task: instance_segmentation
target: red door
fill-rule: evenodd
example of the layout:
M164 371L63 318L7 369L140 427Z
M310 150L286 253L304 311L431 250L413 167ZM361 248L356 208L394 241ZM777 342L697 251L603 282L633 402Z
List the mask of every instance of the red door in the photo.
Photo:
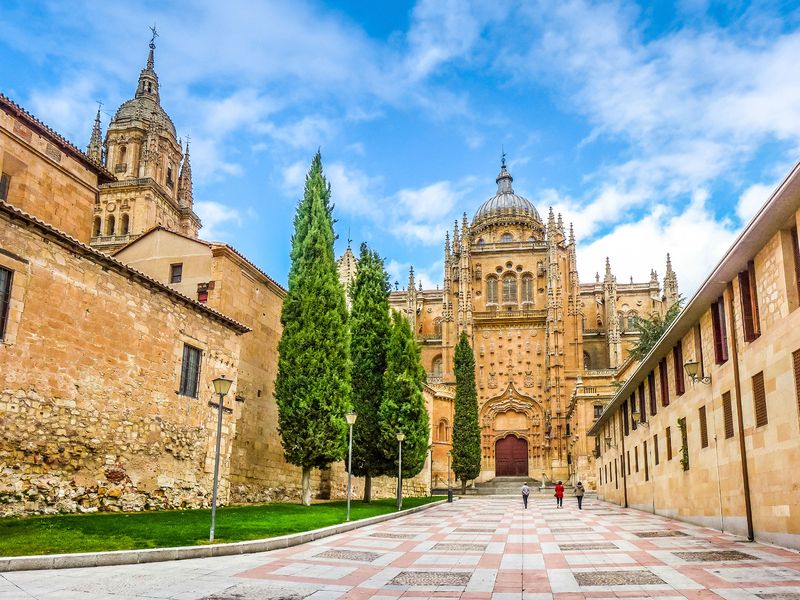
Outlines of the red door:
M495 454L496 468L496 476L528 476L528 445L526 440L512 435L507 436L507 437L497 441Z

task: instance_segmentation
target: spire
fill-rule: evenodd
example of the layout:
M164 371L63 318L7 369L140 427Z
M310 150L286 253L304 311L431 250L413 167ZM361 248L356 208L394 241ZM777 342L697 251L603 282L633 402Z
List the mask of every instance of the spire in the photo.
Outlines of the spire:
M610 265L610 261L608 257L606 257L605 266L605 276L604 280L607 281L611 281L613 277L612 274Z
M449 231L446 231L445 248L445 258L449 258L451 250L450 249L450 244Z
M456 219L454 224L453 243L453 252L457 252L460 246L459 235L458 220Z
M557 226L560 231L563 232L563 220L562 215L559 211L557 218Z
M145 68L141 71L135 98L147 97L152 98L156 103L160 103L158 87L158 78L154 69L154 61L155 39L158 35L155 26L151 27L152 36L149 45L149 49L148 56Z
M187 142L184 157L179 176L178 185L178 202L180 207L191 207L193 204L193 191L191 169L189 147L189 141L187 137ZM350 247L348 238L348 248Z
M575 239L573 226L572 222L570 222L569 227L569 242L570 246L575 244Z
M102 145L100 121L100 112L102 103L98 102L98 108L89 144L87 148L87 153L90 159L102 165Z
M507 170L506 165L505 153L503 151L501 161L501 169L496 179L497 186L497 194L505 194L503 193L514 194L512 186L513 178Z
M408 290L412 292L415 288L415 283L414 270L413 265L411 265L409 271L409 277Z
M670 254L667 254L666 269L666 274L664 280L664 295L668 305L668 307L679 301L679 293L677 276L672 267Z

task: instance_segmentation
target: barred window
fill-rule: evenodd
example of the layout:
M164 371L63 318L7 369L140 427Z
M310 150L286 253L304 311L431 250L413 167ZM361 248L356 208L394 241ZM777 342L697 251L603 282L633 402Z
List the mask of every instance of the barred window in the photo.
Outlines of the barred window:
M503 280L503 303L517 303L517 284L516 277L512 275L508 275Z
M192 346L185 344L184 346L179 394L197 399L198 393L200 372L201 350Z
M13 277L13 273L10 269L0 268L0 341L4 340L6 332L9 311L11 287Z
M755 410L756 428L768 424L767 408L763 372L760 372L752 377L752 382Z
M731 400L731 395L729 390L722 395L723 412L724 422L725 438L728 439L733 437L734 435L733 416Z
M522 279L522 302L529 303L533 301L533 278L529 275L525 275Z
M699 408L699 420L700 430L701 444L701 448L705 448L709 446L708 437L707 418L705 405Z

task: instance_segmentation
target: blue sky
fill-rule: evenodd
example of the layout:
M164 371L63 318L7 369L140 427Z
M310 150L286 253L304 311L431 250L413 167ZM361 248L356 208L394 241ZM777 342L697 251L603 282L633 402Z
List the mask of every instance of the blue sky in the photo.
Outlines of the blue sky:
M428 288L441 282L444 231L465 212L470 216L494 192L501 147L507 152L516 192L530 199L543 215L551 205L576 225L580 281L591 281L608 255L619 280L647 280L652 267L663 277L665 254L670 251L684 293L691 293L800 155L800 11L796 3L683 1L674 3L504 2L433 1L324 3L318 2L56 2L6 0L0 8L0 89L83 148L87 144L98 99L104 102L103 124L133 92L147 53L148 25L158 23L156 65L163 104L183 137L191 136L196 210L204 221L203 238L230 242L282 283L286 280L292 219L310 157L319 146L333 190L340 253L349 232L355 246L365 239L386 257L392 280L406 281L408 265L413 264Z

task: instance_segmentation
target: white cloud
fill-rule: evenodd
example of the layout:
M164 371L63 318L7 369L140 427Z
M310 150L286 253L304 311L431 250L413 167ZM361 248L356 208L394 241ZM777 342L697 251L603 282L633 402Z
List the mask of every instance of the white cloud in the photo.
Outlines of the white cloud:
M709 194L700 188L693 195L693 200L679 213L664 205L656 205L650 213L636 220L619 224L609 232L585 246L578 244L578 267L582 281L589 281L589 276L597 272L603 273L605 257L610 257L612 270L620 282L627 282L632 275L636 281L647 280L651 269L656 269L663 283L666 253L671 253L673 267L677 274L681 291L687 298L693 294L732 242L738 230L730 220L717 221L705 205Z
M421 281L424 289L435 289L442 286L443 278L443 259L437 260L423 268L418 265L412 265L410 262L401 262L393 259L388 261L385 267L389 277L391 288L395 290L395 282L397 282L400 290L408 288L409 278L409 270L413 266L415 274L415 283L418 288Z
M205 239L213 241L221 241L232 237L231 230L242 226L242 218L239 211L227 205L213 201L195 201L194 208L202 222L202 228L200 232L200 236Z
M747 223L767 201L774 189L775 185L755 184L749 187L741 194L736 207L736 213L742 223Z

